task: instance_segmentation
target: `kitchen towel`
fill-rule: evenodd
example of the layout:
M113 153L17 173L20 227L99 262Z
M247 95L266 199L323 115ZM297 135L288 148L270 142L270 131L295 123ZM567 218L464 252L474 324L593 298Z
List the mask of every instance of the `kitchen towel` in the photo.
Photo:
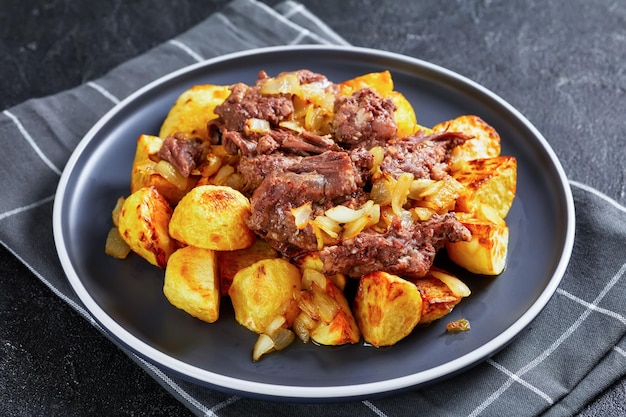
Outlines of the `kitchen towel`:
M246 398L215 391L187 381L140 358L123 346L118 346L158 382L197 415L216 416L300 415L317 416L404 416L424 414L442 416L537 416L571 416L626 373L626 306L624 302L626 262L626 208L586 185L571 181L576 209L576 238L571 262L557 291L540 315L506 348L483 363L449 379L424 388L375 399L325 404L280 403ZM65 163L85 133L110 109L138 88L174 70L222 54L266 46L305 44L348 44L298 2L286 1L274 7L252 0L235 0L219 12L177 37L117 67L104 76L75 88L49 97L32 99L0 113L0 137L7 144L0 155L0 173L3 197L0 201L0 242L57 295L104 333L78 299L66 279L57 257L52 234L52 211L55 190Z

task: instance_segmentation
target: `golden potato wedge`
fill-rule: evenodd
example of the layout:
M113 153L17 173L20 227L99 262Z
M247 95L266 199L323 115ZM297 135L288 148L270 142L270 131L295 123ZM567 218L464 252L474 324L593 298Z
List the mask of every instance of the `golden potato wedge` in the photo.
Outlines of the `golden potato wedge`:
M242 249L252 246L256 240L256 235L246 226L246 220L250 213L250 202L243 194L238 191L226 186L202 185L194 188L184 196L174 210L169 225L169 233L175 239L188 245L221 251Z
M209 136L207 130L207 122L217 117L214 111L215 107L221 104L230 94L230 89L226 86L212 85L209 84L205 85L195 85L181 94L171 108L159 131L159 137L163 138L176 133L183 133L191 137L197 137L204 141L208 140Z
M228 295L228 291L235 275L238 271L253 264L259 260L277 258L278 254L276 250L271 247L268 243L258 238L253 245L248 248L231 251L221 251L217 252L218 266L221 292L223 296Z
M301 289L301 276L299 268L282 258L264 259L238 271L234 277L229 292L237 322L256 333L265 333L270 323L280 316L285 317L285 324L289 327L299 313L298 302Z
M436 133L448 130L451 131L461 132L473 138L456 147L452 150L450 163L452 167L456 167L459 162L480 158L490 158L499 156L501 149L501 142L500 137L496 130L479 117L471 115L465 115L454 119L437 124L431 129Z
M414 110L411 104L404 95L396 91L391 91L390 96L396 107L394 115L397 126L397 137L402 138L414 134L419 128Z
M470 290L464 283L455 276L445 271L433 267L426 276L412 281L416 286L422 297L422 309L421 318L418 324L428 324L450 313L455 306L465 297L470 296Z
M170 303L176 307L201 320L211 323L215 322L219 317L220 301L220 284L217 269L217 258L213 250L187 246L175 251L170 257L166 267L163 290L164 294Z
M118 220L118 227L120 235L132 250L152 264L161 268L165 268L169 257L176 248L176 242L169 236L168 227L172 214L172 209L169 203L158 191L155 187L143 187L126 198L121 209Z
M456 211L469 212L477 211L481 204L485 204L495 209L499 216L503 219L507 216L516 194L517 182L517 162L515 157L509 156L501 156L492 158L485 158L466 161L452 171L452 176L464 186L459 192L456 202Z
M304 269L302 275L302 290L298 304L301 311L294 323L294 328L300 339L306 342L309 338L322 345L339 345L357 343L360 339L360 333L356 322L344 293L327 277L320 272L312 269Z
M414 284L399 277L385 272L374 272L363 276L360 280L356 295L353 304L353 312L364 340L376 347L393 345L408 335L420 321L422 309L422 298L417 288Z
M364 74L348 80L344 81L339 84L341 95L348 96L361 89L366 88L370 88L383 97L387 97L390 95L394 88L392 77L390 72L386 70L386 71Z
M150 135L140 135L138 139L131 174L131 184L130 188L132 193L144 187L154 186L172 205L176 205L183 196L196 185L198 178L191 176L181 179L182 185L173 183L169 181L163 176L157 173L158 153L163 143L163 139L159 137Z
M477 219L466 216L462 216L462 213L456 213L461 223L470 230L472 237L470 241L464 242L447 242L446 245L448 256L453 262L469 271L477 274L492 275L499 275L505 269L508 249L509 231L507 226L504 222L494 223L488 220Z

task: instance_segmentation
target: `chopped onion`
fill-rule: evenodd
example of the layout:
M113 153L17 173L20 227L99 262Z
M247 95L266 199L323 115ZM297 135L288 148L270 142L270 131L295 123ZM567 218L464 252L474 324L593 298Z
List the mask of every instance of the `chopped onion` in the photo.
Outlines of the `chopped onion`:
M273 339L269 336L265 334L260 334L254 346L253 351L252 358L255 362L259 360L263 355L269 353L274 350L275 345Z
M305 268L302 272L302 289L310 289L314 283L320 287L320 288L325 289L326 287L326 279L325 275L318 271L314 270L310 268Z
M271 321L269 325L268 324L264 330L265 333L271 336L273 333L283 326L286 322L286 318L283 316L277 316L276 318Z
M336 221L326 216L318 216L311 222L317 225L320 229L333 238L337 238L339 236L338 234L341 230L340 224Z
M306 318L303 317L308 317L308 315L301 313L294 321L293 326L293 330L299 339L304 343L308 343L310 340L310 332L305 323Z
M470 296L471 292L467 285L461 281L461 280L454 276L438 270L431 270L430 273L432 276L438 279L445 284L456 297L465 297Z
M291 344L295 340L295 336L294 332L286 328L282 327L274 332L270 337L271 337L274 343L274 350L281 350L285 348Z
M380 175L381 175L381 171L380 166L382 164L384 157L384 152L382 146L376 146L369 150L370 154L374 156L372 168L371 167L370 172L373 176L375 178Z
M310 291L312 292L313 296L313 300L317 308L320 317L322 321L328 324L334 319L338 311L338 306L335 300L327 294L320 288L314 285Z
M291 94L300 95L300 83L298 75L295 73L287 73L275 78L271 78L264 82L259 91L262 94L268 95L285 94Z
M125 259L127 257L131 250L128 244L122 238L117 227L112 227L107 236L105 244L105 253L110 256L121 259Z
M394 213L398 216L400 216L402 212L402 208L407 201L408 194L412 183L414 178L413 174L409 173L403 173L398 177L396 185L393 190L391 198L391 205Z
M215 176L212 181L213 184L218 185L223 185L226 181L229 176L234 173L235 169L230 165L225 165L220 168Z
M119 197L113 210L112 211L112 219L113 223L117 228L118 224L119 218L123 204L125 200L125 198L123 197Z
M279 126L296 132L301 133L305 130L303 128L298 122L294 121L281 121L283 122L279 122Z
M310 218L312 211L311 201L306 203L296 208L291 208L290 210L295 219L295 224L298 229L301 230L306 227L309 223Z
M254 133L264 134L268 134L271 130L269 121L264 119L250 118L246 120L244 128L247 132Z
M176 186L178 189L183 190L187 187L187 178L178 171L172 164L165 160L161 160L156 164L155 171L169 182Z

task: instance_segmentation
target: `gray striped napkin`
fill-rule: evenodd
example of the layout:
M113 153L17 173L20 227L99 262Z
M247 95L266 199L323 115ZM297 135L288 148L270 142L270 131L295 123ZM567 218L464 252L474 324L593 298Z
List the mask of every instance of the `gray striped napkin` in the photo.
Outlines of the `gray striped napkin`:
M229 395L196 385L158 368L120 346L133 360L194 413L207 416L298 415L320 416L333 415L395 416L424 414L442 416L498 416L514 414L520 416L571 416L626 373L626 306L624 302L626 261L626 208L583 184L571 182L577 211L576 240L571 263L556 293L541 314L508 347L485 362L449 380L421 389L378 399L328 404L300 404L268 402ZM0 153L0 170L3 197L0 201L0 242L19 259L49 288L95 326L99 328L73 292L57 260L52 234L52 207L55 190L62 170L73 149L93 124L117 103L137 89L167 73L202 60L230 52L266 46L292 44L348 44L300 4L288 0L272 8L253 0L237 0L189 31L116 68L101 78L53 96L28 101L2 112L0 116L0 137L12 143Z

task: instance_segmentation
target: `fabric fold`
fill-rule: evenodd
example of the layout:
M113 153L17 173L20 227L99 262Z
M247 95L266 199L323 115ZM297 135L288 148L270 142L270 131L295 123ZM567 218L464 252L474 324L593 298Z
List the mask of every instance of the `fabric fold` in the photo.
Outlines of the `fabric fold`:
M314 416L359 414L385 416L427 414L446 416L509 415L513 409L516 415L571 416L626 373L626 304L623 300L626 289L625 272L626 208L588 186L571 181L577 213L575 246L571 262L557 291L542 313L506 348L485 362L450 379L421 389L376 399L327 404L276 403L234 396L197 385L145 361L111 338L118 347L196 415L270 415L303 414ZM137 89L170 72L215 56L247 49L286 44L349 44L298 2L289 0L272 7L253 0L235 0L219 12L177 37L113 69L102 77L70 90L48 97L30 100L0 113L0 137L13 142L0 156L3 197L0 201L0 242L57 295L106 335L85 309L67 281L56 255L52 233L52 211L54 194L64 165L83 136L104 114ZM17 168L29 166L28 174Z

